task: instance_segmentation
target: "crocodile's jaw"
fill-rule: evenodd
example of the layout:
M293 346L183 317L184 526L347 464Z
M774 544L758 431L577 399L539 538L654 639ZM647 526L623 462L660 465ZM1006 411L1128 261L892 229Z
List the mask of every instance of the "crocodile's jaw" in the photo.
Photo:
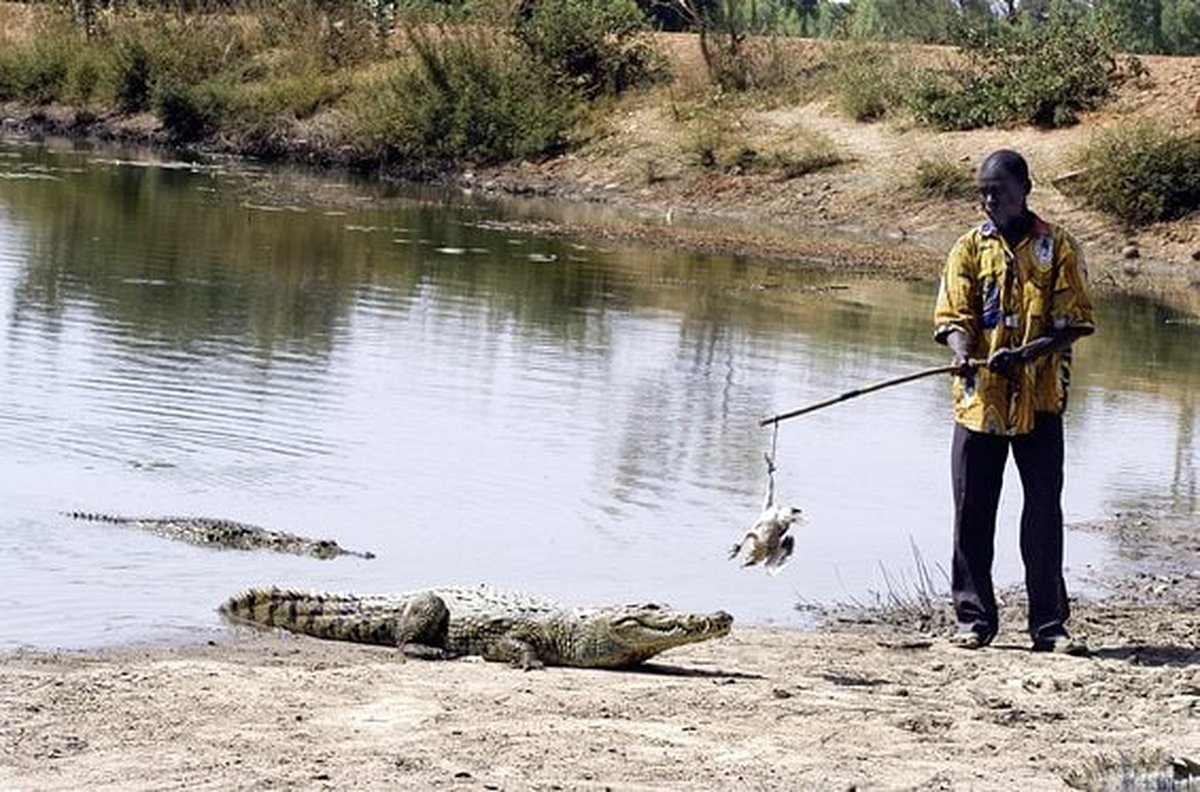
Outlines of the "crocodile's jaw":
M729 633L733 619L731 615L722 611L706 614L681 613L661 604L644 603L599 609L583 618L576 635L579 644L574 653L579 662L569 664L595 667L618 668L634 666L662 652L675 647L720 637Z

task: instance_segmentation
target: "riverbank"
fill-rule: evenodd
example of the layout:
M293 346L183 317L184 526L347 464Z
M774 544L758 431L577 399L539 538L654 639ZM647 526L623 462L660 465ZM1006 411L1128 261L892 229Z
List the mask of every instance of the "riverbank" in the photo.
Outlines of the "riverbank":
M491 663L403 661L391 650L240 629L202 645L141 647L81 652L23 651L0 656L0 786L6 789L151 788L660 789L709 788L1003 789L1116 788L1120 777L1183 778L1200 770L1200 572L1194 521L1130 516L1086 528L1110 535L1132 555L1127 564L1101 573L1115 593L1104 601L1076 601L1073 625L1094 650L1088 659L1030 653L1022 632L1019 596L1007 602L1004 629L993 647L975 653L952 649L938 626L924 631L881 614L840 614L816 632L736 627L727 638L673 650L640 671L614 672L556 668L530 673Z

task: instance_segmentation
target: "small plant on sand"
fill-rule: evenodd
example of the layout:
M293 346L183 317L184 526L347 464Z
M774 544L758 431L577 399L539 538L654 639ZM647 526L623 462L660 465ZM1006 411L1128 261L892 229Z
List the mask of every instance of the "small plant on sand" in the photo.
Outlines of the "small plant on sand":
M917 190L926 196L947 199L966 199L974 193L974 182L972 170L966 165L943 156L923 159L918 162L915 169L914 184Z
M792 131L791 137L772 155L773 165L784 179L798 178L811 173L823 170L848 162L849 158L843 154L828 136L798 125Z
M1183 790L1200 789L1200 764L1185 758L1172 758L1161 752L1133 755L1124 752L1114 755L1101 755L1064 773L1063 780L1071 788L1085 790Z
M1080 172L1076 187L1089 204L1130 224L1140 224L1180 218L1200 209L1200 135L1192 130L1177 129L1149 121L1140 121L1117 126L1096 133L1078 154Z
M801 601L795 606L799 610L814 610L824 614L826 618L858 623L877 623L930 634L954 625L955 621L948 594L949 576L942 567L936 567L944 584L939 586L915 543L910 540L914 561L914 568L911 578L903 572L894 573L881 563L880 567L885 583L886 592L873 591L866 601L853 596L849 601L836 603L833 607L816 606L809 602Z

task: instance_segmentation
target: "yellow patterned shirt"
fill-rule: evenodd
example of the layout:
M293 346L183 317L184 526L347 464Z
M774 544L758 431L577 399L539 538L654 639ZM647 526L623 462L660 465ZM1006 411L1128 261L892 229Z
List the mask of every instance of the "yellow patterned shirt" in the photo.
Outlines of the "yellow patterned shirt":
M1089 334L1094 330L1093 313L1086 286L1086 266L1079 244L1060 228L1036 217L1029 233L1011 250L997 229L990 221L962 236L950 252L941 281L934 317L936 339L942 343L953 329L964 330L972 340L970 358L983 360L1002 348L1017 348L1046 334L1051 329L1075 328ZM953 377L954 420L970 430L993 434L1016 435L1032 431L1035 412L1061 413L1065 408L1070 375L1070 349L1045 355L1014 368L1008 375L995 374L981 367L972 378Z

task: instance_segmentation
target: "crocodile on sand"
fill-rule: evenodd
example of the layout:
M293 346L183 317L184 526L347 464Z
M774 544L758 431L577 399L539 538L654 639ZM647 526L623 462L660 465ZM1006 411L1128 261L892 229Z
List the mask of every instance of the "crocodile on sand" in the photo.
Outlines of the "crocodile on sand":
M317 540L224 519L196 517L131 517L75 511L64 514L76 519L128 525L162 537L176 539L201 545L242 550L266 549L289 554L313 556L320 559L331 559L341 555L352 555L367 559L374 558L374 553L345 550L332 540Z
M524 594L483 586L436 588L392 595L362 596L301 592L276 588L253 589L233 597L220 606L219 611L231 620L278 628L319 638L395 646L408 656L429 659L447 659L467 655L480 656L486 660L508 662L526 669L549 665L600 668L631 668L666 649L727 635L733 616L721 611L703 615L678 612L662 604L634 604L581 608L568 607Z

